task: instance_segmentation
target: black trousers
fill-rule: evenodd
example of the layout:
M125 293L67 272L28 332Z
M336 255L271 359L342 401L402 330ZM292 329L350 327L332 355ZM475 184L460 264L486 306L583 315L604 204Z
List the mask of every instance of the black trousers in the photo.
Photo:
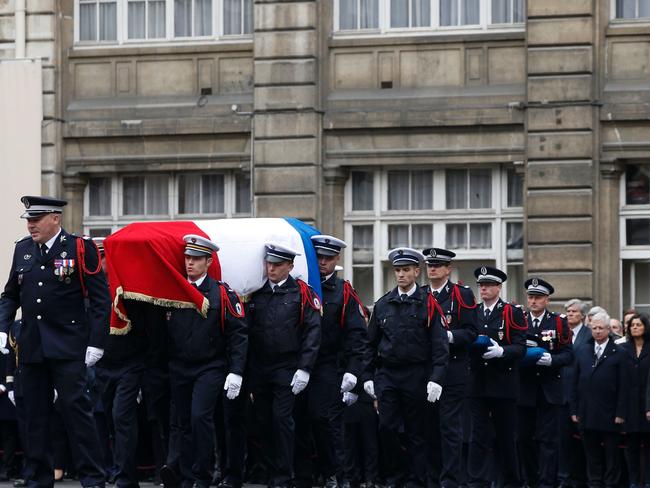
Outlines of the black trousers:
M644 432L637 432L633 433L629 432L626 435L626 442L625 457L628 471L629 485L643 486L645 484L650 484L650 433Z
M30 474L28 487L51 487L53 483L53 463L50 432L50 415L52 410L53 388L57 389L60 409L70 442L74 464L82 486L104 485L105 476L96 428L89 396L85 393L86 381L86 368L83 360L61 360L47 359L42 363L21 364L21 379L25 414L26 446L26 469Z
M222 401L224 424L224 429L225 447L219 451L226 457L220 464L223 468L222 479L226 481L235 487L240 487L243 483L244 479L247 450L247 431L246 427L247 417L247 410L249 406L249 395L246 394L246 378L241 389L240 395L236 398L232 400L227 399L226 395L222 396Z
M179 456L176 446L178 437L175 419L172 420L171 411L172 407L169 378L169 373L167 361L163 363L158 363L147 364L143 375L142 384L143 399L147 414L147 419L150 425L155 464L157 474L164 463L171 464L174 469L178 469Z
M516 444L517 412L515 399L484 398L473 397L469 399L470 403L471 429L468 462L468 485L473 488L488 488L493 481L498 481L491 472L490 452L494 447L499 468L496 476L503 482L503 486L507 488L520 486L518 471Z
M296 445L294 465L294 481L299 485L311 487L315 475L311 461L312 447L312 438L318 458L318 473L325 478L342 475L343 455L343 409L342 396L340 389L342 375L337 372L336 365L317 365L311 377L306 390L297 397L294 409L294 417L296 424Z
M290 384L295 368L290 370L284 370L265 374L263 378L255 378L255 382L251 386L251 392L253 396L253 407L262 427L262 440L263 450L266 454L269 467L269 486L289 486L292 476L295 440L295 426L293 414L295 399Z
M403 425L405 444L408 459L407 464L406 487L421 487L425 485L426 469L425 438L424 422L426 407L427 365L410 365L399 367L380 367L375 376L376 393L378 397L380 442L385 455L386 485L398 485L402 476L400 467L398 463L401 456L398 434Z
M0 438L3 451L2 460L2 467L4 470L5 474L10 475L14 474L16 462L16 454L18 443L18 429L17 420L0 420Z
M438 406L440 441L440 458L441 462L440 477L440 485L445 488L455 488L459 485L461 478L461 461L463 442L463 424L465 389L466 385L461 383L444 387Z
M378 476L378 468L379 450L377 430L378 426L378 416L372 402L361 400L351 406L345 408L344 415L344 450L345 454L344 467L344 475L346 480L355 485L364 482L375 483Z
M621 472L620 467L618 447L619 433L589 430L584 430L582 433L584 450L587 462L587 469L589 485L590 488L603 488L601 487L613 488L617 486L619 481Z
M113 461L115 470L115 485L119 488L138 488L137 457L138 433L137 408L137 397L141 387L145 364L138 362L116 367L98 367L96 371L98 379L102 385L101 398L109 425L109 430L113 439L112 446Z
M214 464L215 438L214 415L215 407L222 393L226 374L226 367L223 361L196 364L172 360L169 366L171 392L175 410L174 414L180 433L179 443L180 463L179 468L184 484L191 482L201 488L208 488L212 480L212 472Z
M531 487L551 488L556 487L558 467L559 439L559 430L558 426L560 415L560 405L550 405L540 394L536 407L518 407L518 442L521 478Z

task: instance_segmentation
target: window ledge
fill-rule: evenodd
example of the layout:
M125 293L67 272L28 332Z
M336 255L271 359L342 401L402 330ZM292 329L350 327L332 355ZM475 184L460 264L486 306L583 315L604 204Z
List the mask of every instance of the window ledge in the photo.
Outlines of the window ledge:
M329 41L329 47L347 47L351 46L358 47L386 45L404 45L461 42L506 41L524 41L526 33L524 27L513 27L513 28L494 30L474 30L470 29L449 31L449 30L402 32L390 32L382 33L375 31L365 33L357 32L334 33Z
M253 40L249 37L235 39L226 39L212 40L151 42L116 44L75 44L68 52L69 59L106 56L119 56L142 55L199 53L219 51L224 52L253 51Z
M650 18L644 18L642 19L613 19L607 27L606 34L608 37L623 36L646 35L650 34Z

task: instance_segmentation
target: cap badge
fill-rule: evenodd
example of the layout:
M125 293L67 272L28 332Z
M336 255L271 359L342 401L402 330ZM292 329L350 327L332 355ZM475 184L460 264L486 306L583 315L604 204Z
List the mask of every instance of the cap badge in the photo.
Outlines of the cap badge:
M434 257L434 259L437 255L437 253L435 249L432 249L430 253L431 257Z
M484 267L482 267L480 271L482 275L487 275L487 269L484 265Z
M31 257L31 255L29 254L25 254L24 256L24 260L29 260Z
M194 245L197 241L196 238L191 238L191 241Z
M330 243L330 239L325 239L325 243L329 244Z
M399 255L403 255L404 253L404 251L403 250L399 250L398 253Z
M537 287L539 284L539 282L537 278L534 278L531 283L533 287Z
M24 202L23 202L26 209L29 209L31 205L28 199L24 199Z

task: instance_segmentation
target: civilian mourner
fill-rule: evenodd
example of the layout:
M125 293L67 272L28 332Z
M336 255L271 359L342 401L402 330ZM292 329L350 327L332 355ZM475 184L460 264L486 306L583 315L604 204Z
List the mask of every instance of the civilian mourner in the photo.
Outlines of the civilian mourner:
M29 487L52 487L54 472L50 433L50 421L53 393L56 389L64 418L76 469L83 487L104 486L105 477L91 403L84 390L86 382L86 367L94 365L102 356L109 329L110 297L96 246L90 239L82 239L61 229L61 217L66 201L47 197L22 197L25 210L21 217L26 219L29 235L16 243L9 279L0 299L0 348L6 351L7 335L18 308L22 308L22 325L17 344L26 422L26 472L30 472Z

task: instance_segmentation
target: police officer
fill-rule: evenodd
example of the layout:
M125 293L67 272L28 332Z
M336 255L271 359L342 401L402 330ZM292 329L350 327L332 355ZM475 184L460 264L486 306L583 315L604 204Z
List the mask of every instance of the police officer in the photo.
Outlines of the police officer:
M105 476L96 428L89 399L84 390L86 382L86 367L93 366L102 356L105 341L109 331L110 298L106 281L95 245L90 241L70 234L61 228L61 214L67 201L46 197L24 196L22 200L26 210L21 217L27 219L27 227L30 234L16 243L10 275L0 300L0 348L6 348L7 333L18 308L22 308L22 326L18 344L26 422L26 468L31 474L30 487L52 487L54 470L50 440L50 415L52 408L52 390L56 389L67 429L76 469L83 487L104 486ZM85 297L90 305L86 310Z
M448 327L447 333L450 357L443 391L438 406L439 425L432 426L436 431L439 427L439 444L436 435L433 436L433 450L439 452L441 457L440 485L446 488L456 488L459 484L463 435L463 419L465 394L469 373L469 365L468 346L477 338L477 328L476 305L474 295L470 287L451 282L452 261L456 254L449 250L438 248L430 248L423 251L426 261L429 284L424 286L437 300L445 314Z
M396 248L389 253L388 258L392 263L397 283L396 287L377 301L373 310L368 329L371 352L370 372L374 374L374 379L365 380L364 390L372 396L376 387L379 410L380 441L386 454L387 486L392 487L399 485L399 468L396 463L400 456L397 435L402 424L404 428L408 461L407 486L412 487L424 486L426 472L425 437L422 427L426 402L434 403L439 399L443 389L449 354L445 318L435 298L427 291L420 288L417 282L420 272L420 264L425 258L420 252L409 248Z
M212 480L213 457L215 445L214 412L221 390L225 390L228 398L233 399L239 395L245 366L248 342L247 329L242 306L236 293L224 283L216 281L207 274L213 260L213 254L219 250L218 246L202 236L190 234L185 236L185 267L188 283L206 297L209 303L207 318L191 308L171 309L165 312L169 339L169 369L172 399L174 403L176 420L180 431L179 454L181 480L184 486L191 484L196 488L208 488Z
M295 396L299 394L307 387L318 353L321 337L321 303L314 291L304 282L291 276L294 259L298 252L278 243L268 243L265 247L266 272L268 279L261 289L252 294L247 311L250 335L249 374L253 405L261 419L265 430L263 442L270 464L270 487L288 487L291 480L295 437L293 414Z
M507 274L496 268L484 266L475 270L480 296L482 301L477 310L479 336L470 349L470 375L468 391L471 421L471 430L468 463L468 485L472 488L487 488L493 480L489 470L489 453L492 442L491 426L496 444L496 452L500 457L498 474L506 488L519 486L519 481L516 448L516 401L518 394L518 365L525 352L526 321L521 307L511 305L500 298L502 284L507 278Z
M547 310L550 298L554 291L553 285L542 279L535 277L527 280L524 285L527 291L528 318L527 345L532 348L540 348L544 350L543 355L534 363L520 368L519 413L519 428L518 437L521 472L529 487L554 488L556 484L558 466L560 409L564 401L563 385L561 375L563 368L573 362L571 335L565 316L556 314Z
M315 235L310 238L317 253L323 297L323 315L321 323L321 343L315 366L305 393L297 398L295 412L296 430L295 483L312 487L312 474L309 469L311 453L310 432L313 436L318 456L320 471L328 488L338 486L337 477L341 480L344 454L343 447L343 410L342 393L350 392L355 388L364 368L368 347L365 310L359 298L350 283L338 278L335 268L340 259L340 251L347 246L344 241L328 235Z

